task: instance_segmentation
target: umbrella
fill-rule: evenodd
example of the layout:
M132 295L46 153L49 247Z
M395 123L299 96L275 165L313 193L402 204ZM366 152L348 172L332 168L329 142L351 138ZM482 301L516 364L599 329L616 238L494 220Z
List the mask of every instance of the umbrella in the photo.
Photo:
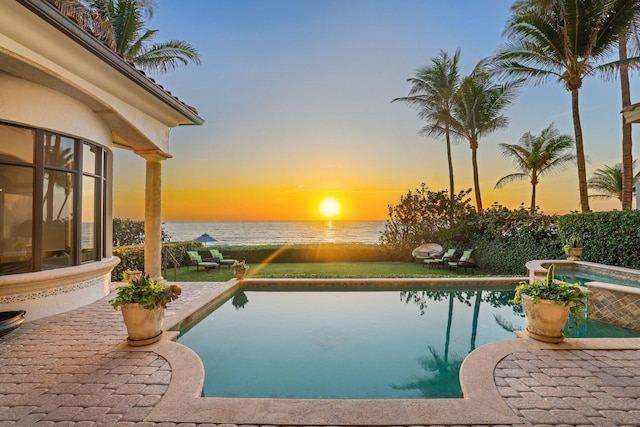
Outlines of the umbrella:
M205 245L208 243L215 242L217 242L217 240L206 233L205 233L200 236L192 240L202 243Z

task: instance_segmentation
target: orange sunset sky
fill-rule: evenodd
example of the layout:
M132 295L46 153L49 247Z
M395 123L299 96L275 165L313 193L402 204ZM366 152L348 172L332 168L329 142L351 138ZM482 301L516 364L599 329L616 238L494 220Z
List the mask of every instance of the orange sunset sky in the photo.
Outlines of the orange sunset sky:
M407 94L410 87L406 79L440 52L461 49L461 74L468 74L478 60L490 55L506 40L501 36L512 0L442 0L308 0L190 0L188 9L183 2L159 0L157 12L147 26L159 30L157 40L181 39L189 41L201 52L202 66L190 65L153 78L183 101L196 107L205 125L172 129L170 148L173 158L163 162L163 221L228 220L311 220L327 218L318 209L323 198L333 195L342 207L335 219L356 220L387 219L387 205L399 203L401 195L425 182L431 190L438 191L449 187L444 141L417 135L423 125L407 105L390 101ZM498 178L517 171L510 161L500 156L498 143L516 143L527 130L536 134L553 122L561 132L573 134L569 93L553 80L540 86L525 86L506 113L510 120L509 127L480 140L479 172L485 208L496 201L511 208L530 203L531 186L527 182L512 184L498 191L493 188ZM619 82L586 79L580 99L588 172L621 161ZM143 219L145 160L118 148L114 155L114 217ZM573 169L540 179L537 203L545 213L564 213L579 210L577 172ZM472 187L471 152L464 140L453 146L456 191ZM592 210L619 209L619 201L591 201ZM632 102L637 102L638 77L632 81Z

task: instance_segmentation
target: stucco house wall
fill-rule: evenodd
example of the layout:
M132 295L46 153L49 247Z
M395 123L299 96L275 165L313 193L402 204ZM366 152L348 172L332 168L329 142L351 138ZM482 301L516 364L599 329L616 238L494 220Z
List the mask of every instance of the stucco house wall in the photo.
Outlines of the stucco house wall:
M161 241L154 235L160 236L161 161L169 158L169 130L179 125L198 125L204 123L195 110L176 98L94 38L45 0L7 0L0 2L0 123L60 134L102 147L106 158L107 185L105 191L103 241L100 259L59 268L17 273L0 273L0 311L25 310L27 320L37 319L81 306L103 297L109 293L111 271L120 260L112 256L112 155L114 149L127 149L139 154L147 169L145 213L145 268L155 277L159 277ZM34 246L35 240L42 237L33 234Z

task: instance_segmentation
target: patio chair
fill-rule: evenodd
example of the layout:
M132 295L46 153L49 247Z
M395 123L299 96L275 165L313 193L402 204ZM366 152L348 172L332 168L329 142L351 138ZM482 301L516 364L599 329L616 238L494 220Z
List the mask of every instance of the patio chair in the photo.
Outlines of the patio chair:
M458 268L471 269L472 273L476 267L476 264L474 256L474 249L468 249L464 251L462 256L458 260L452 261L447 262L449 269Z
M423 262L423 266L426 265L430 268L433 266L441 267L447 265L451 260L455 259L456 253L458 253L458 248L452 248L447 251L442 257L438 258L425 259Z
M202 249L198 251L199 255L201 256L203 261L208 262L213 262L217 263L222 266L226 266L229 268L237 261L235 260L223 255L219 250L207 248L208 249Z
M196 272L201 267L205 269L209 269L214 268L220 269L220 264L215 262L207 261L203 261L200 255L195 251L186 251L189 258L189 262L187 264L187 270L191 266L196 265Z

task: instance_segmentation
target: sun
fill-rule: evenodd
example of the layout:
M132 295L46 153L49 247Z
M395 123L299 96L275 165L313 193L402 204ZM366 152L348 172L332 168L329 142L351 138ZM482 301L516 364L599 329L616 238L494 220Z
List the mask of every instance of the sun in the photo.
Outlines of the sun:
M329 218L334 217L339 214L341 210L341 206L339 201L334 197L326 197L321 201L319 209L322 215Z

